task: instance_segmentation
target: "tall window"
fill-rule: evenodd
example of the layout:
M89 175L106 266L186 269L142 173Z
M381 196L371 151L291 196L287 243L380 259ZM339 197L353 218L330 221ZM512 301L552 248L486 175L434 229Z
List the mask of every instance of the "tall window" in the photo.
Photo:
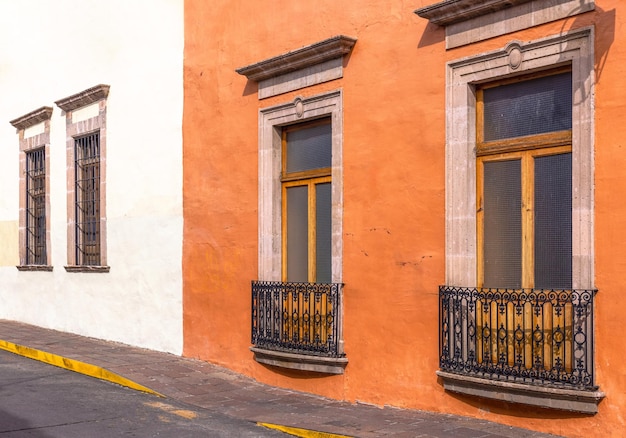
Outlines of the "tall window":
M503 288L572 289L572 169L571 146L572 108L572 80L570 71L559 71L546 76L525 78L500 82L480 88L477 93L477 193L478 281L480 287Z
M109 272L107 252L106 213L106 175L107 125L106 120L109 86L101 84L55 102L65 113L66 123L67 193L67 263L65 270L69 272Z
M18 130L19 141L19 263L16 267L21 271L50 271L54 268L50 264L50 235L49 231L50 221L49 172L50 140L50 120L53 109L49 107L42 107L9 122Z
M479 328L475 352L478 366L507 366L521 375L532 372L569 376L576 370L573 358L574 344L575 305L580 300L571 292L572 286L572 80L570 71L560 71L543 77L530 77L490 84L477 91L477 195L478 285L483 288L505 290L506 299L491 302L489 293L483 292L476 305L476 324Z
M593 110L594 82L593 28L583 28L521 44L513 41L502 48L447 63L446 98L446 285L440 288L440 374L446 390L476 395L475 384L466 382L465 375L478 377L486 385L480 396L534 405L570 410L574 401L583 412L597 412L597 404L603 396L595 387L593 331L594 269L593 211L594 149ZM521 391L498 384L487 389L494 380L517 382L536 387L555 384L549 391ZM555 386L576 389L576 396ZM556 71L553 66L567 66L567 70Z
M26 161L26 246L25 261L26 265L47 265L46 240L46 181L45 148L40 148L25 153Z
M329 118L317 121L285 127L282 131L282 173L281 177L282 187L283 280L289 282L331 283L332 279L331 270L331 237L332 231L331 208L331 168L332 154L331 123Z
M75 138L75 216L76 220L75 229L76 260L78 265L100 265L100 143L99 132Z

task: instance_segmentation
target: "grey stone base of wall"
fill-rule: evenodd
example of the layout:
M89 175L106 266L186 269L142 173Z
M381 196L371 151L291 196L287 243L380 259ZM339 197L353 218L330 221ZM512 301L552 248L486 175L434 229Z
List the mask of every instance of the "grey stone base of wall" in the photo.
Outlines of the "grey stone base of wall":
M594 414L598 412L598 404L606 395L600 391L578 390L533 386L518 383L495 381L451 373L438 370L436 374L442 379L445 390L457 393L509 402L588 414Z
M264 349L256 347L250 347L250 350L254 353L254 357L257 362L269 365L285 368L329 374L343 374L346 366L348 362L348 358L334 358L319 356L308 355L289 353Z

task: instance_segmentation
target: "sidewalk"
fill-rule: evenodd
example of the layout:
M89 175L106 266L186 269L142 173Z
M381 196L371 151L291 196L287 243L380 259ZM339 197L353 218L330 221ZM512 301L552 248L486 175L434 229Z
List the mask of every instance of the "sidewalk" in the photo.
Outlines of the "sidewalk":
M33 348L35 353L47 352L60 357L61 366L78 361L85 363L80 366L68 365L76 371L91 375L98 374L93 370L107 370L130 381L137 384L148 388L167 397L215 412L254 422L268 423L329 433L363 438L389 436L394 437L519 438L536 438L553 436L469 418L393 408L379 408L367 405L338 402L320 397L268 386L223 368L200 361L56 331L0 319L0 344L11 344ZM28 352L18 347L16 353L29 356Z

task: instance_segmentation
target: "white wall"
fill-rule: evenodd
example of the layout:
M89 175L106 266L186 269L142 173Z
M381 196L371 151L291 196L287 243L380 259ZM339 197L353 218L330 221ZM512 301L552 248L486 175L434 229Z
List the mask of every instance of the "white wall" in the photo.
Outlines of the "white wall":
M183 0L0 0L0 192L0 318L21 321L41 326L178 354L182 353L182 156L183 57L184 35ZM107 246L109 273L67 273L63 267L67 262L65 116L53 102L72 95L98 84L110 85L107 113L106 191ZM50 155L51 239L52 272L18 272L19 145L18 136L9 121L43 106L52 106Z

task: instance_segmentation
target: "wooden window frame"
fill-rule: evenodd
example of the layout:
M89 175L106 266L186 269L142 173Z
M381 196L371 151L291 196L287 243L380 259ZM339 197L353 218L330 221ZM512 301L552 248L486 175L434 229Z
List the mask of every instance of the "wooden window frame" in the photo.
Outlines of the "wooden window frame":
M476 88L476 220L477 284L479 288L484 286L484 170L484 164L488 162L521 160L521 194L522 272L521 285L523 289L534 288L534 244L534 214L535 210L534 201L534 159L538 157L572 153L572 130L557 131L546 133L502 139L503 140L484 141L484 89L516 83L572 71L567 65L556 69L490 82Z
M328 167L296 172L287 172L287 133L299 130L325 125L333 125L329 117L317 120L286 126L282 128L281 139L281 184L282 188L281 192L282 218L281 216L282 232L282 280L287 281L287 190L292 187L308 186L308 239L308 282L315 283L317 278L316 261L316 192L315 188L317 184L332 183L331 167Z
M558 146L558 145L526 150L518 150L487 155L477 156L477 191L476 195L477 211L477 229L476 233L477 239L477 281L478 287L484 287L484 210L483 206L484 186L484 163L489 162L521 160L522 189L521 210L522 238L522 269L521 288L534 288L534 215L535 211L534 204L534 158L571 153L571 145Z
M537 72L533 73L500 80L480 85L476 90L476 155L479 156L506 152L526 150L565 145L571 145L572 141L572 129L553 132L488 141L484 141L484 90L500 86L513 84L568 72L571 72L571 66L562 66L562 67L548 71Z

